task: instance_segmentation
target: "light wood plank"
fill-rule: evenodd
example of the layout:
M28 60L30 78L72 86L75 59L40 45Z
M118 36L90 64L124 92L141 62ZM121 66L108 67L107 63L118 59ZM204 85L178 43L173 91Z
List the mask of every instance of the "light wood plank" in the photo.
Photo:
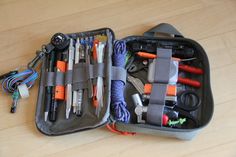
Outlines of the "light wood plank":
M14 1L14 3L7 3L4 5L0 5L0 21L4 21L0 26L0 31L11 30L15 28L24 26L29 25L34 23L38 23L52 19L60 17L82 12L88 10L92 10L95 8L110 4L114 4L120 0L115 0L111 1L107 0L102 0L98 1L94 0L81 1L75 0L69 0L65 2L64 0L57 0L56 2L53 0L37 0L33 1L29 0L24 0L26 1ZM7 19L4 17L8 17Z
M136 18L137 13L141 15L144 22L146 18L151 18L151 16L159 16L167 17L172 16L176 14L181 14L185 12L191 11L193 9L199 9L202 5L202 3L197 3L194 1L185 0L182 5L178 3L178 0L174 0L171 4L171 2L164 3L163 4L164 0L155 2L156 1L152 1L144 5L142 1L138 1L130 0L132 1L116 3L116 5L110 4L87 11L84 11L80 13L66 16L35 24L34 24L16 29L2 32L0 38L0 47L2 47L0 54L9 54L1 56L0 61L7 60L14 58L26 56L28 54L34 56L35 50L40 49L42 43L48 42L51 36L56 32L72 32L89 30L104 27L110 27L116 31L123 28L128 26L128 24L134 26L140 23L140 20ZM160 6L161 10L152 9L153 4ZM170 12L171 8L177 10L173 12ZM129 14L129 18L123 18L127 15L125 14ZM152 15L145 14L148 12L152 13ZM130 10L130 6L135 9ZM106 10L106 12L101 12L101 10ZM116 23L111 21L119 21ZM118 36L119 38L119 32L117 32ZM134 21L131 23L128 21ZM17 50L17 53L14 52Z
M103 140L106 138L114 136L115 135L105 131L103 129L99 129L78 133L69 135L53 137L46 136L38 132L38 131L35 127L34 123L27 123L0 131L0 139L2 147L0 149L0 156L18 156L25 157L40 156L44 156L77 147L98 141ZM11 149L14 148L14 151Z

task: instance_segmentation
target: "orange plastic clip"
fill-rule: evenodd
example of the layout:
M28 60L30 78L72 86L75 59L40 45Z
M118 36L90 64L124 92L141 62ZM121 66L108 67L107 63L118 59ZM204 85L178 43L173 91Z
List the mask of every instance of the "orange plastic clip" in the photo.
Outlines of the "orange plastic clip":
M65 100L65 87L63 86L56 86L55 89L55 99L60 100ZM66 71L66 62L62 61L57 61L56 65L57 69L57 71L64 72Z
M167 93L165 93L169 96L176 96L177 90L176 85L168 85L167 88ZM152 88L152 84L145 84L144 87L144 94L151 94Z

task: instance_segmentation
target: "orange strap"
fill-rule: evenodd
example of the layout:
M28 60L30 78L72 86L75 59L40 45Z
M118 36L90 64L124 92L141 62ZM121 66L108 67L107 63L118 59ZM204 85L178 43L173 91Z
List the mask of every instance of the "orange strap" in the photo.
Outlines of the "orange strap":
M126 132L120 131L116 129L115 123L112 123L112 125L108 124L106 125L107 129L114 133L120 134L123 135L134 135L137 133L133 132Z
M166 94L169 96L176 96L177 90L177 89L176 85L169 85L167 86L167 90ZM152 90L152 84L145 84L144 87L144 93L147 94L151 94Z

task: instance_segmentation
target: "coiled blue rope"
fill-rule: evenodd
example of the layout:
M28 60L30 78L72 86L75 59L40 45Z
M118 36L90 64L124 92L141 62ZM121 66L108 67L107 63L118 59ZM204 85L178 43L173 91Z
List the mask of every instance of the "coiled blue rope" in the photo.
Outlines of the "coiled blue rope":
M3 80L2 85L2 89L5 91L3 92L12 93L17 89L17 86L22 84L26 84L28 88L31 88L35 82L35 81L38 77L38 73L34 70L32 69L29 69L25 70L21 72L14 75L8 77Z
M124 94L123 94L125 83L122 81L118 80L114 80L113 82L112 80L111 88L112 92L111 93L111 102L115 120L120 121L126 123L128 123L130 119L130 114L126 107L127 107L127 105L124 99ZM114 50L112 58L113 64L113 66L122 67L126 66L125 65L126 51L126 43L123 41L116 40L114 44Z

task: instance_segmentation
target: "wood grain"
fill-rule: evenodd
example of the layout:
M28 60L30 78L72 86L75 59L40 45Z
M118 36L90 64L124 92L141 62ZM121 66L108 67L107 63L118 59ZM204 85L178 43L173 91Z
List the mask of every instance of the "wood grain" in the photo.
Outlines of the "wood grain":
M169 1L163 0L112 0L114 1L102 0L99 1L93 0L82 1L78 0L57 1L51 0L0 0L0 72L2 73L25 65L35 54L35 50L39 49L43 43L49 42L50 36L56 32L74 32L85 31L95 29L102 27L111 27L115 32L117 38L122 38L129 35L140 35L155 25L162 22L173 24L187 37L197 40L205 49L208 55L211 67L211 83L214 96L215 106L215 111L214 116L211 122L196 138L191 141L181 141L174 139L141 134L134 136L122 136L110 133L104 128L69 135L54 137L49 137L42 134L37 130L34 121L35 108L38 84L30 91L30 97L26 100L21 100L17 113L13 115L9 113L11 98L1 90L0 99L0 157L34 157L95 156L121 156L167 156L174 157L203 156L236 157L236 124L234 120L236 113L235 107L236 95L235 89L236 75L236 0L173 0Z

